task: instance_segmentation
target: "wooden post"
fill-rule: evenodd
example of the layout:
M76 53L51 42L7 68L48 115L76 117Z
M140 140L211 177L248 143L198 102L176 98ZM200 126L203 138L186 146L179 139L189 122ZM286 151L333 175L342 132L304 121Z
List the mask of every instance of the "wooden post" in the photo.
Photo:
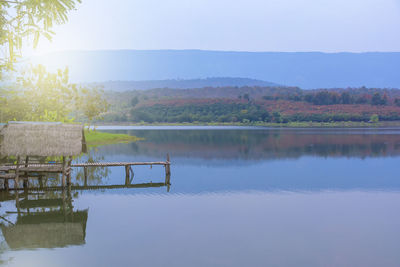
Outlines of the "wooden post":
M84 167L84 186L87 186L88 174L87 167Z
M167 156L167 157L165 165L164 164L165 170L165 183L167 186L167 192L169 192L170 188L170 178L171 174L170 169L170 158L168 153Z
M129 165L125 166L126 170L125 168L126 174L125 181L125 185L129 185L132 184L133 179L134 175L134 173L131 166Z
M28 176L28 172L24 172L24 176L23 185L24 188L28 188L29 186ZM26 156L25 161L25 165L26 169L28 167L29 157L30 156Z
M170 176L171 175L170 168L170 158L168 153L167 155L167 160L165 165L165 169L166 177Z
M65 178L65 156L63 156L62 159L62 186L64 189L65 185L65 181L66 183Z
M28 179L24 177L23 180L23 188L26 189L29 185Z
M127 185L129 184L130 172L130 167L129 165L125 165L125 170L126 174L125 183Z
M41 174L38 179L39 184L39 188L43 188L43 179Z
M69 157L67 165L67 183L70 187L71 183L71 171L72 171L71 167L72 161L72 157Z
M9 179L4 179L4 189L8 191L9 189Z
M17 164L15 172L15 183L14 187L17 191L19 184L19 170L20 160L20 156L18 156L17 159Z

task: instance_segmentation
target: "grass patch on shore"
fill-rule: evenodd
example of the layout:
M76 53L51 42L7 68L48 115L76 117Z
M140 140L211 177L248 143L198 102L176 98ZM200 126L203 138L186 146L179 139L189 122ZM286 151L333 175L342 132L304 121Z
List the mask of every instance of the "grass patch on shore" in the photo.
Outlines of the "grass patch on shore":
M118 134L114 133L102 132L94 130L85 130L85 134L86 144L89 146L97 146L110 144L123 143L127 143L139 141L144 139L138 137L125 134Z

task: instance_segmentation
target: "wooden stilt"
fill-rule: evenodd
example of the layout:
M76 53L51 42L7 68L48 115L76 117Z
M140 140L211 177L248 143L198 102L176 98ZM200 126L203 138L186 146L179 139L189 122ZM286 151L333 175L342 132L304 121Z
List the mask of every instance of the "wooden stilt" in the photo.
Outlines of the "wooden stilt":
M9 189L9 179L4 179L4 189L8 191Z
M84 167L84 186L87 186L88 174L87 167Z
M170 174L167 174L165 178L165 184L168 185L170 184Z
M23 188L26 189L29 187L29 182L27 177L24 177L23 182Z
M129 165L125 165L125 171L126 175L125 180L125 184L127 185L129 184L130 174L130 167Z
M28 172L25 172L24 175L25 176L24 183L24 188L28 188L29 186L28 176ZM29 156L26 156L25 159L25 168L27 168L29 163Z
M62 159L62 186L64 189L65 185L65 181L66 183L65 178L65 156L63 156Z
M23 186L25 189L29 187L28 174L28 172L24 172L24 175ZM25 166L27 169L29 161L29 156L26 156L25 161Z
M72 157L69 157L67 165L67 184L70 185L71 185L71 171Z
M20 156L18 156L17 159L17 164L15 172L15 183L14 188L17 189L18 189L19 185L19 170L20 160Z
M167 156L167 160L165 166L164 164L165 168L166 177L171 175L170 168L170 158L168 153Z

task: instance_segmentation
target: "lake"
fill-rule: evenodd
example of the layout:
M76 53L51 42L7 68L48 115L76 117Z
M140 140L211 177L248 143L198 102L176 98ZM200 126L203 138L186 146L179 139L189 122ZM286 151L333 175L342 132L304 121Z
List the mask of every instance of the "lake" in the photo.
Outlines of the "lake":
M18 192L18 197L13 191L1 193L2 234L0 241L0 262L7 266L239 266L400 266L400 128L366 129L272 129L257 127L113 127L109 126L97 130L134 135L145 139L135 143L108 145L90 149L88 154L76 159L75 162L98 161L164 161L168 152L171 159L171 185L166 185L164 167L135 166L129 183L137 186L112 188L112 185L124 185L126 181L124 167L99 168L74 170L72 178L74 186L82 185L81 189L63 191ZM44 182L48 185L59 183L60 177L49 175Z

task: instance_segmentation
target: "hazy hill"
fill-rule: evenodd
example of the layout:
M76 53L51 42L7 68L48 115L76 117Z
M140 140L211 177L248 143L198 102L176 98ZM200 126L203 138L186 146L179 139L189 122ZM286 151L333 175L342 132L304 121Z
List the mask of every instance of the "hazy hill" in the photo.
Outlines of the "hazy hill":
M280 86L270 87L248 86L238 87L227 86L225 87L208 87L188 89L166 88L160 88L145 90L131 90L120 92L108 92L107 96L110 101L118 96L117 104L127 101L129 102L133 97L137 96L143 99L150 99L148 100L157 99L170 98L174 99L207 98L207 99L220 98L236 99L240 96L248 94L251 99L261 98L264 96L271 96L280 95L287 96L291 95L302 94L302 90L296 87L278 87Z
M279 85L270 82L252 79L244 78L221 78L192 79L188 80L163 80L141 81L108 81L104 82L92 83L92 85L98 85L103 86L106 91L112 90L113 91L117 91L144 90L158 88L190 89L196 88L211 87L219 87L234 86L238 87L249 86L258 86L262 87L275 86Z
M320 53L316 52L306 53L250 52L234 52L187 50L106 50L102 51L72 51L55 53L33 59L33 63L44 63L53 67L70 66L71 79L76 82L89 82L147 80L196 79L203 79L209 77L241 77L269 81L290 86L299 86L303 88L314 88L355 87L363 86L372 87L400 87L400 76L398 72L400 65L400 52L386 53Z

